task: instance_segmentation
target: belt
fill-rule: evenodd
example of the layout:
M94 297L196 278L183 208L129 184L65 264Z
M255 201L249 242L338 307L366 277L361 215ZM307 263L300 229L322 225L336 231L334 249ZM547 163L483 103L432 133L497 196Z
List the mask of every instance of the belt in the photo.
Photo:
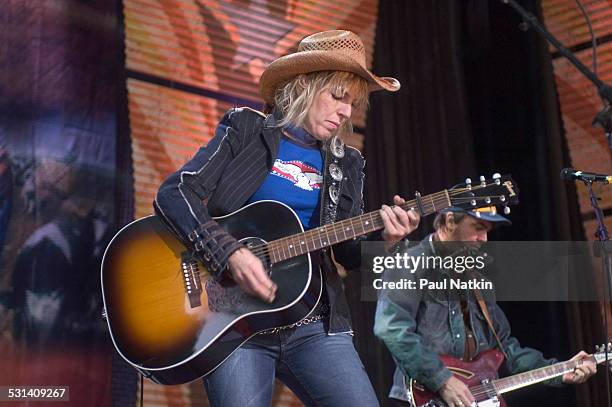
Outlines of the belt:
M309 315L298 321L292 324L284 326L269 329L263 331L257 334L264 335L277 334L277 333L294 328L310 324L324 319L330 316L330 307L326 302L322 302L317 305Z

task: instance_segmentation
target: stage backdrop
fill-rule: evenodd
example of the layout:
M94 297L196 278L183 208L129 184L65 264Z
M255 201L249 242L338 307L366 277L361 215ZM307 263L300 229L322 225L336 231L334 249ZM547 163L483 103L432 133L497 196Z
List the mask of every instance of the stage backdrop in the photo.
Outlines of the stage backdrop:
M277 57L295 51L300 39L313 32L341 28L357 32L364 41L371 64L377 17L377 0L302 1L292 0L236 0L220 1L198 0L124 0L125 43L129 115L134 181L134 210L137 217L152 214L152 202L160 184L166 176L180 166L210 140L219 119L228 108L238 106L263 107L258 92L258 79L266 66ZM144 380L144 402L148 406L185 405L206 405L202 381L182 386L166 387ZM282 406L301 405L288 389L278 385L273 405ZM357 135L348 142L360 149L364 140L359 131L365 126L364 112L357 112L355 122Z
M120 67L117 22L118 2L113 0L82 1L70 0L6 0L0 7L0 334L0 386L68 386L70 402L57 404L79 406L111 405L111 347L105 324L101 317L102 306L99 284L99 262L115 220L114 194L116 133L116 77Z
M604 131L592 126L593 119L603 107L603 103L594 84L581 73L553 47L549 46L554 68L554 73L567 143L572 167L583 171L607 174L612 174L612 152L608 146ZM592 39L585 17L574 0L542 0L542 7L545 23L550 32L577 56L580 61L599 76L608 85L612 84L612 3L607 0L593 0L581 1L591 21L593 33L597 39L596 48L593 48ZM577 192L583 226L587 240L596 240L597 223L587 190L583 183L577 182ZM594 186L595 193L601 198L599 203L604 213L606 227L612 231L612 187L597 182ZM601 273L596 276L601 287L607 286ZM612 335L612 320L608 321L608 332Z
M570 62L551 46L550 50L552 55L556 82L561 106L564 126L573 167L584 171L608 174L612 173L612 153L608 147L604 132L601 128L594 128L591 123L595 116L602 108L602 102L597 93L595 86L574 67ZM603 0L582 1L590 18L594 33L598 40L596 65L594 65L592 39L585 19L573 0L556 1L552 0L542 0L542 7L547 28L589 68L597 73L601 80L608 84L612 83L612 6L609 1ZM596 226L586 188L579 183L578 196L586 235L589 240L593 240ZM600 204L605 211L607 228L612 229L612 189L599 183L595 189L602 199Z

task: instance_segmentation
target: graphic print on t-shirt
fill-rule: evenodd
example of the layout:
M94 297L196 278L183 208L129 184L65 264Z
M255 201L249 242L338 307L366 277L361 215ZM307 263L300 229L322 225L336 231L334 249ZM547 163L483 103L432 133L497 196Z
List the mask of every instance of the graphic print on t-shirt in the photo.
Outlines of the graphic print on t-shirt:
M281 138L277 157L265 179L258 189L249 199L247 203L265 200L272 200L281 202L293 209L298 216L305 229L309 229L318 226L320 222L320 196L323 185L322 169L323 165L321 151L317 148L310 148L299 145L285 139Z
M277 158L272 168L271 174L289 180L297 187L307 191L320 190L323 178L319 171L315 168L298 160L286 161Z

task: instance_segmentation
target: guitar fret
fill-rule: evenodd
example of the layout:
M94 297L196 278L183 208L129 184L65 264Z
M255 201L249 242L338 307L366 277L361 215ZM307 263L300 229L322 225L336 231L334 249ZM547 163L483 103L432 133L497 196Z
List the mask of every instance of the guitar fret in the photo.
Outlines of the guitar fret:
M276 240L268 245L272 261L277 262L327 247L383 228L384 224L379 211L374 211L331 224L322 226L308 231ZM418 209L421 215L426 215L451 205L451 200L448 189L438 193L425 196L420 199L420 208L414 199L399 206L406 211L413 208Z
M307 251L307 248L305 244L304 238L298 236L296 240L297 247L299 247L300 255L306 253L305 248Z
M361 224L360 217L356 217L358 218L353 218L355 219L351 221L351 230L353 237L355 237L359 235L358 228Z
M269 244L270 250L270 251L274 253L274 256L277 261L282 261L282 259L278 248L278 244L276 242L272 242Z
M300 248L298 238L299 237L296 236L292 237L290 242L292 250L293 250L294 254L294 256L297 256L302 253L300 253Z
M452 206L450 195L449 196L448 190L444 190L445 196L446 200L445 198L444 205L445 207Z
M285 259L292 257L291 252L290 243L290 239L286 238L283 238L282 245L283 249L283 253L286 255Z
M349 238L346 233L348 229L349 231L349 226L345 226L345 221L341 222L341 230L343 231L344 235L344 239L346 240L350 239Z
M352 237L353 237L357 236L357 232L355 226L356 226L355 223L356 218L352 218L354 219L350 219L349 223L350 225L351 233Z
M334 226L332 226L335 238L334 243L334 244L339 242L341 240L338 236L338 232L336 227Z
M370 212L370 226L371 228L373 224L374 226L375 221L374 214L376 212Z
M494 382L495 389L500 393L522 387L539 382L551 379L562 375L573 370L578 364L576 361L567 361L533 370L529 372L518 374L510 377L499 379Z
M293 249L293 244L291 244L291 237L287 237L285 240L285 246L287 249L287 253L290 257L291 255L291 250L295 250ZM295 255L295 251L294 251L293 255Z
M315 241L316 236L314 232L311 232L309 235L309 242L311 246L312 247L308 250L313 251L317 249L316 239Z
M295 246L295 237L291 237L293 238L290 238L288 244L289 244L288 249L289 247L289 254L291 254L291 250L293 250L293 255L296 256L297 256L297 250Z
M328 246L330 242L328 230L328 226L323 226L322 229L325 233L327 237L326 241L323 242L323 246L322 247Z
M282 255L282 258L285 259L289 258L290 254L288 251L289 250L288 246L286 242L287 240L286 238L282 238L278 243L279 243L279 247L281 251Z
M295 236L293 240L294 248L296 255L296 256L302 254L302 248L300 245L300 241L299 236Z

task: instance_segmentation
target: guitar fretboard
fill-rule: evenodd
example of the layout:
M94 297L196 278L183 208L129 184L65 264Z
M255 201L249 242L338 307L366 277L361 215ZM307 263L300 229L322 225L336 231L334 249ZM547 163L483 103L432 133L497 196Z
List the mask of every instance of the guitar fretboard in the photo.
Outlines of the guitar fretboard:
M362 215L320 227L301 233L279 239L267 244L271 262L275 263L327 247L382 229L384 225L379 211L374 211ZM451 206L451 200L447 189L437 193L421 197L407 202L400 206L404 210L416 209L422 217L448 207Z
M564 375L564 374L572 371L579 365L588 360L597 361L592 357L589 359L585 359L578 361L570 361L562 362L523 373L492 381L494 387L498 394L500 394L541 382Z

